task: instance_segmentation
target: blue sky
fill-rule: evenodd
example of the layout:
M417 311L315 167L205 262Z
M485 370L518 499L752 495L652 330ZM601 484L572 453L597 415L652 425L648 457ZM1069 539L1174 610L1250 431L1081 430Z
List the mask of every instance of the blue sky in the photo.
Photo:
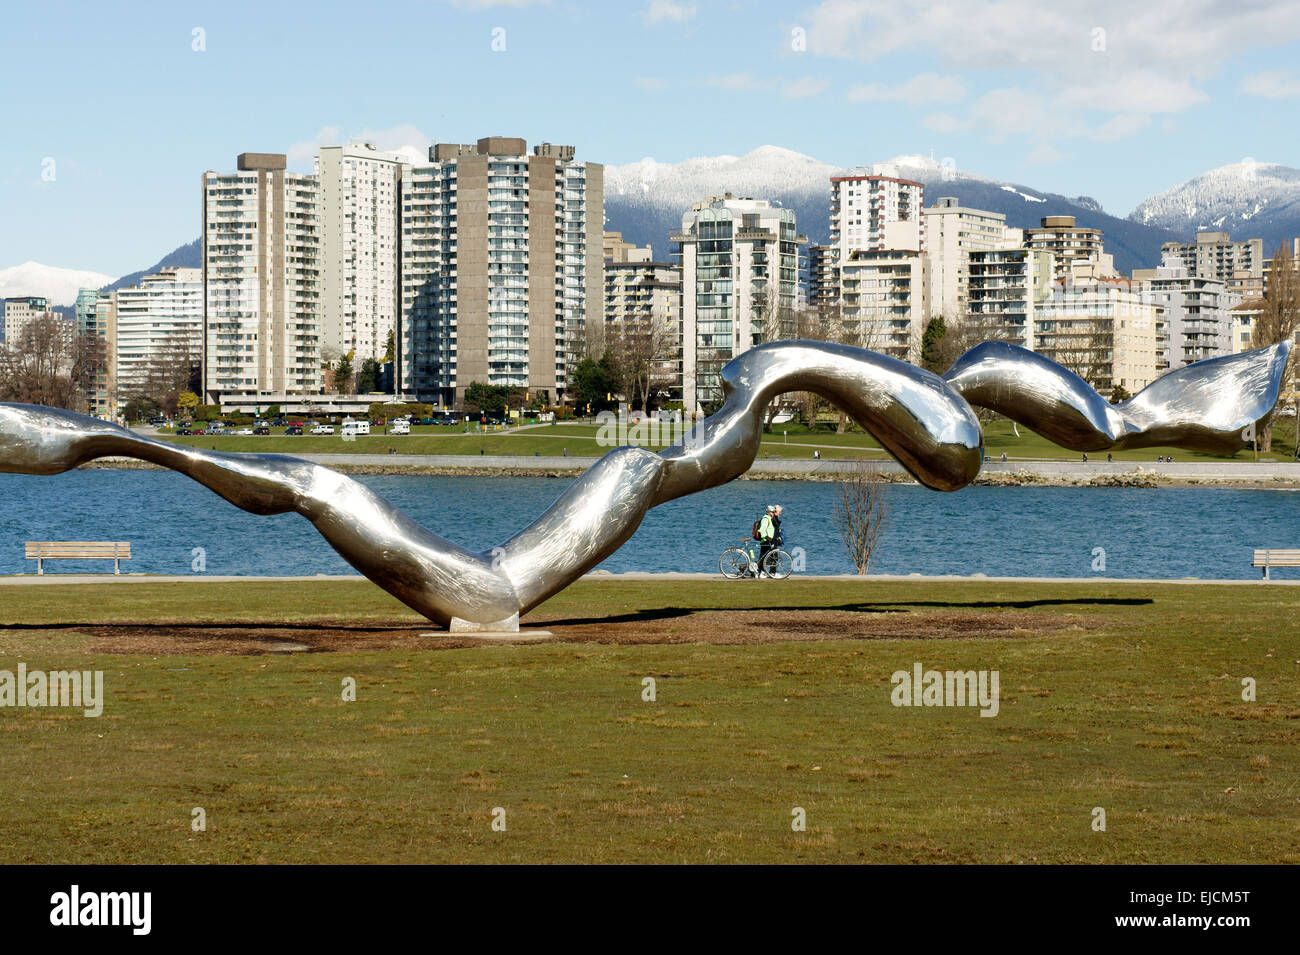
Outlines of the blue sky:
M1100 0L1087 6L1039 0L748 2L466 0L416 3L324 3L17 4L6 6L0 49L5 135L0 150L0 269L29 260L117 275L143 267L199 233L199 175L206 169L231 169L238 151L289 151L295 167L310 171L314 144L368 138L386 149L504 134L574 144L583 158L615 165L651 157L662 163L777 144L846 167L916 152L951 158L964 170L1071 195L1090 194L1114 214L1125 215L1142 199L1204 171L1248 158L1300 167L1295 130L1300 97L1300 1Z

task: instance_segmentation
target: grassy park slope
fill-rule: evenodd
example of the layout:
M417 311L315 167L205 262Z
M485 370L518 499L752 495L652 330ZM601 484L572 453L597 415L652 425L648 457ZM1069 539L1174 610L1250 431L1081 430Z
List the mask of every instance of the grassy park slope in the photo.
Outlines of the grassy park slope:
M1293 760L1300 737L1300 587L1121 583L803 580L779 582L583 580L524 620L554 630L556 642L485 646L426 636L420 618L365 581L0 586L0 668L104 670L105 710L97 720L66 709L0 708L0 770L5 781L0 862L1085 862L1300 862L1300 789ZM890 676L917 663L929 669L998 669L1002 698L995 718L968 708L893 707ZM807 831L790 829L795 807L806 810ZM1241 700L1246 676L1257 683L1257 702ZM356 702L340 699L344 679L356 680ZM496 807L506 809L506 832L490 828ZM1106 832L1092 830L1094 807L1106 810ZM206 811L207 831L190 828L195 807ZM656 680L656 700L642 700L644 678Z
M416 427L411 435L394 436L375 434L344 439L341 435L327 436L235 436L173 437L176 442L223 451L281 453L386 454L391 449L404 454L453 455L560 455L564 450L575 457L598 457L610 449L597 442L598 426L586 423L560 424L477 434L454 427ZM818 450L823 458L887 457L871 436L855 428L838 435L826 427L812 434L802 425L779 425L763 437L759 457L808 459ZM1067 451L1026 428L1014 429L1008 420L997 419L986 426L986 453L995 458L1006 453L1010 459L1080 460L1078 452ZM1152 462L1158 457L1171 457L1176 461L1252 461L1250 450L1226 457L1169 448L1114 452L1116 461ZM1264 457L1285 461L1294 459L1293 419L1280 419L1274 434L1274 451ZM637 443L658 450L671 441Z

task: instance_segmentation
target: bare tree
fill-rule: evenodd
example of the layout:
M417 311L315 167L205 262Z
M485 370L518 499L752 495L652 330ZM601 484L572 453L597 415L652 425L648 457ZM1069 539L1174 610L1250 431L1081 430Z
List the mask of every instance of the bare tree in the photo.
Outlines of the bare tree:
M89 353L90 344L81 345L74 325L53 313L45 313L25 323L14 340L6 343L0 351L0 396L3 400L44 405L82 412L87 408L84 390L78 385L86 376L86 361L78 358L82 351Z
M852 469L840 483L838 500L831 514L858 574L865 574L880 542L887 520L888 507L886 483L878 465L859 458L852 463Z
M755 345L800 337L800 314L795 308L781 304L777 297L770 295L764 290L759 292L752 313L752 325ZM763 431L770 433L773 419L781 410L785 397L784 393L773 396L764 413Z
M945 324L944 334L932 345L932 359L940 374L949 368L965 353L980 344L990 341L1025 345L1024 333L1019 327L1006 323L999 314L970 311L958 318ZM975 406L974 411L982 424L986 425L997 416L993 411Z
M1252 330L1252 347L1265 347L1287 340L1294 340L1300 327L1300 265L1292 255L1289 244L1284 241L1275 253L1267 279L1263 304ZM1273 408L1257 430L1260 451L1270 452L1276 413ZM1297 359L1293 353L1289 361L1291 366L1284 374L1284 381L1292 380Z
M631 405L648 411L650 401L673 381L672 365L677 343L676 329L674 325L647 316L633 321L611 322L606 330L605 341L620 389Z
M839 312L838 308L826 307L804 309L797 313L796 318L797 337L802 340L831 342L839 340L840 329ZM815 392L806 391L795 393L792 400L806 421L810 431L815 430L818 419L823 409L830 407L830 403Z
M1108 393L1113 385L1114 322L1098 315L1088 317L1056 319L1054 330L1046 333L1036 349L1045 356L1073 372L1099 392Z
M199 357L196 344L190 335L180 330L173 330L154 348L144 378L137 393L129 396L161 410L169 416L176 416L178 409L177 400L182 392L199 390L198 374L199 368Z

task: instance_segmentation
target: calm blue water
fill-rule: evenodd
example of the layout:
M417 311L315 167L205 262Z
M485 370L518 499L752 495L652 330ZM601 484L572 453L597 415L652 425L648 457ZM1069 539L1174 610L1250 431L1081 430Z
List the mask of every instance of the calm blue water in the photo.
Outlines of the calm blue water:
M1277 490L1186 489L970 488L946 495L914 486L890 487L890 521L872 572L1066 577L1092 575L1093 547L1106 549L1106 577L1258 578L1249 564L1254 546L1300 547L1300 493ZM189 574L192 548L205 547L208 574L340 574L352 572L303 518L293 515L259 517L241 511L182 475L156 471L84 470L51 477L0 475L0 574L34 572L34 563L22 559L25 540L131 540L134 558L124 566L134 573ZM786 547L803 546L810 574L853 571L831 519L836 484L789 481L738 481L651 509L634 538L601 566L609 570L716 572L718 554L746 534L764 504L777 501L785 506ZM499 544L539 515L570 482L562 479L411 476L361 476L363 481L440 535L477 551ZM65 561L54 564L54 572L104 571L106 563Z

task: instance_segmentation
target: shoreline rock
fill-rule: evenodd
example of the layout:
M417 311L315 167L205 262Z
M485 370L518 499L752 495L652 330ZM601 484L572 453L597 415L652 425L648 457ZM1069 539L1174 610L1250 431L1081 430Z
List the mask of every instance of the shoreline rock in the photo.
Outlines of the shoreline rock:
M981 472L970 486L993 487L1052 487L1141 488L1188 487L1300 489L1300 481L1271 475L1252 479L1237 477L1174 477L1139 466L1130 471L1116 473L1045 475L1023 467L1010 472ZM519 468L472 465L458 466L395 464L366 463L327 465L342 473L358 475L402 475L470 477L537 477L572 480L586 471L586 466L567 468ZM751 471L740 476L737 480L838 482L841 474L831 471L796 473L758 473ZM167 470L152 463L130 459L102 459L78 466L83 469L140 470ZM917 484L909 475L894 470L881 473L882 480L891 484Z

